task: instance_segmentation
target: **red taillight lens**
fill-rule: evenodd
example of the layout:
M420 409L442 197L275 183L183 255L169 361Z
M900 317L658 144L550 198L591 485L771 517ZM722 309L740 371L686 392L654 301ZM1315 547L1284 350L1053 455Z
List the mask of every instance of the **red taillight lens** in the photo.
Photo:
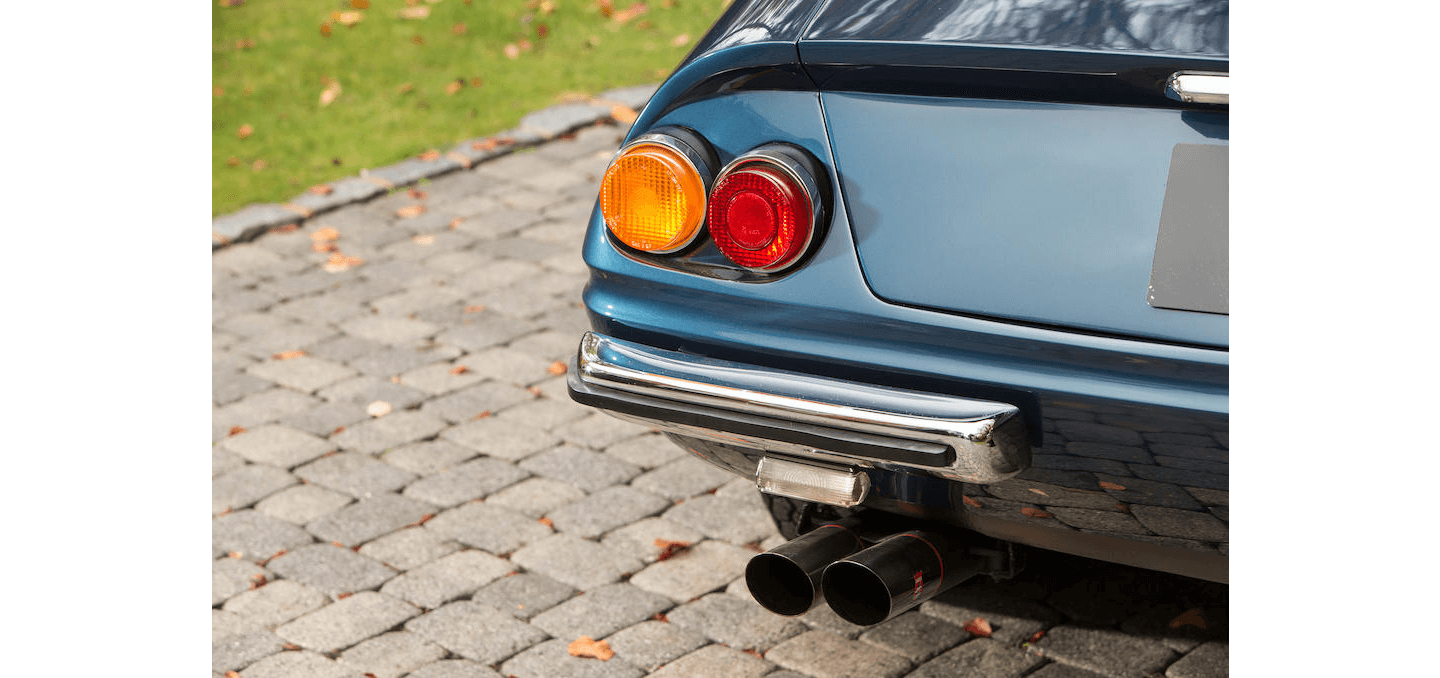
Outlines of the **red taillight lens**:
M722 253L737 264L749 269L765 272L779 271L794 263L805 251L811 239L814 223L811 197L803 186L779 168L762 159L732 167L716 184L710 195L707 218L710 235Z

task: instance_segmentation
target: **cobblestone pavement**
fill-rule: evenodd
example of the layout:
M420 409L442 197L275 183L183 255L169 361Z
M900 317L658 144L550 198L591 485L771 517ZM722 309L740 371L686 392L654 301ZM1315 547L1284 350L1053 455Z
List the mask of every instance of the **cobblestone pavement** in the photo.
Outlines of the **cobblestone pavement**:
M741 575L749 555L781 542L752 485L706 465L652 432L570 402L558 361L568 360L588 323L578 300L586 275L579 249L600 176L624 131L600 125L418 186L424 196L401 189L213 253L212 670L217 676L268 677L560 678L570 676L962 676L1060 678L1161 675L1173 678L1227 675L1229 587L1034 551L1029 569L1009 583L970 582L887 623L868 628L848 625L823 608L796 619L770 615L749 599ZM582 636L606 640L616 654L607 661L569 656L567 645ZM662 561L656 539L690 542L691 548ZM989 620L994 635L976 638L962 628L977 616ZM419 203L426 211L406 219L396 214Z

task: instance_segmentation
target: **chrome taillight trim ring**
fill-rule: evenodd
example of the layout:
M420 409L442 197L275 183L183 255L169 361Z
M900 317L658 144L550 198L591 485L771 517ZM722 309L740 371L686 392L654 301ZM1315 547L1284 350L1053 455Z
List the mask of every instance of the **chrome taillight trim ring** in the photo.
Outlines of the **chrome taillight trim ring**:
M826 216L819 185L810 166L818 168L818 164L803 154L803 150L779 143L769 143L751 150L733 159L722 168L716 179L717 184L731 174L751 164L759 163L776 170L783 174L801 189L810 208L810 222L805 240L799 246L796 254L774 265L766 267L751 267L735 262L737 266L756 273L771 274L782 272L799 263L809 251L817 238L822 223Z
M706 230L704 215L708 212L710 195L717 177L713 168L719 163L714 151L704 139L692 131L678 126L664 126L636 137L617 151L602 175L601 192L606 188L604 178L621 158L636 148L644 146L659 146L675 152L685 160L700 178L702 187L701 223L687 239L671 248L642 251L647 255L666 255L680 252L690 247ZM608 220L603 217L606 234L611 241L629 248L616 235Z

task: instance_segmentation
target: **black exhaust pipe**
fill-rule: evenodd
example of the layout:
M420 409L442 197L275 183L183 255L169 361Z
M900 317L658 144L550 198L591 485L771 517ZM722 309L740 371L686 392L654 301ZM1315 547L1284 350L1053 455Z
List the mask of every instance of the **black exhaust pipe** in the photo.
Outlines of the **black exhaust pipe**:
M855 532L858 522L852 519L826 524L766 552L752 557L746 568L746 583L753 597L761 606L774 613L790 616L803 615L822 599L822 574L828 565L865 548L861 539Z
M871 547L831 564L824 570L821 580L822 594L837 615L854 624L864 626L880 623L931 598L976 574L986 571L987 563L985 558L969 554L961 542L935 531L910 531L890 536Z

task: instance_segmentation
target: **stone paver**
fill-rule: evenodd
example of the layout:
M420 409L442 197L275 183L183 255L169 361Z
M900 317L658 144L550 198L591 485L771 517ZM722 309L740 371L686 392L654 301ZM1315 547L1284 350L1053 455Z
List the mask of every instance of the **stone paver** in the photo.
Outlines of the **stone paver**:
M1142 674L1184 678L1228 675L1227 587L1030 551L1030 567L1011 582L971 581L880 626L855 627L822 605L795 619L765 613L750 597L741 572L755 550L782 543L753 484L704 463L660 434L571 402L563 369L590 322L579 295L589 276L580 252L600 177L626 129L608 123L545 141L535 131L510 130L518 144L483 151L464 141L454 151L477 166L457 169L455 156L373 169L372 176L404 181L434 173L419 199L360 178L339 180L330 196L304 193L291 202L324 212L285 232L264 229L300 220L295 213L264 205L214 220L213 226L247 242L216 246L212 262L212 678L237 670L242 677L469 678L666 675L795 678L896 675L1073 678ZM1045 433L1059 442L1036 456L1047 470L997 488L991 501L1024 507L1044 492L1055 524L1108 533L1226 538L1228 434L1171 425L1134 434L1119 414L1056 405ZM603 105L571 104L527 120L551 132L607 116L612 100L639 108L654 86L605 93ZM309 236L323 226L337 229L340 249L365 261L342 274L326 272ZM609 661L571 657L565 647L580 634L608 640L617 655ZM978 616L990 621L994 637L977 638L959 628ZM418 218L398 219L395 210L419 202L430 209ZM667 541L690 546L660 560ZM380 417L367 411L376 402L390 406Z

